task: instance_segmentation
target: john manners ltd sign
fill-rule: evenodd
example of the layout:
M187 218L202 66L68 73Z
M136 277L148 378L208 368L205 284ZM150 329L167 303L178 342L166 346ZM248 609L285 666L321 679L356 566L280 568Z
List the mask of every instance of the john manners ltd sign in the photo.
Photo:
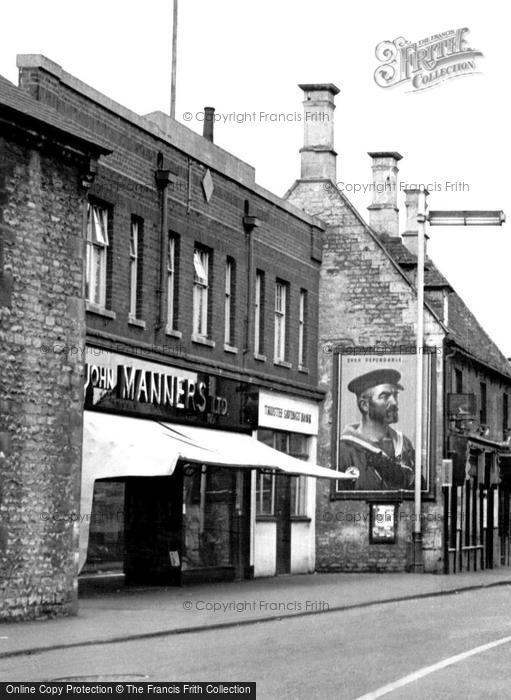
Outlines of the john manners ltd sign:
M405 83L411 83L412 91L420 91L437 85L446 80L476 73L476 57L482 57L482 53L469 47L465 37L469 30L466 27L433 35L416 42L411 42L402 37L389 41L382 42L376 46L376 58L382 63L376 70L374 76L375 82L381 87L386 88Z
M201 425L215 425L222 427L246 429L257 420L257 394L253 386L221 376L153 362L141 358L127 356L97 348L87 347L84 388L85 388L85 409L144 416L162 420L170 420Z

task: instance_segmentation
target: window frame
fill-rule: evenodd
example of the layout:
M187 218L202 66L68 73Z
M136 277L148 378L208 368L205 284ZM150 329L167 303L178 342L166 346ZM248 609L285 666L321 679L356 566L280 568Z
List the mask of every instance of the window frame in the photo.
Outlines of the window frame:
M179 236L170 230L167 237L166 266L166 332L177 332L178 328L179 300L178 296L179 264L179 247L180 243Z
M133 216L131 220L130 235L130 248L129 252L130 256L129 293L129 319L138 320L141 318L142 272L142 265L143 253L142 249L143 243L143 220L139 217ZM132 250L132 244L133 240L136 244ZM133 235L136 231L136 236Z
M283 280L277 279L275 283L274 314L274 362L286 362L287 358L287 341L288 335L287 331L288 319L289 284Z
M210 315L209 308L211 275L210 273L212 266L212 250L199 244L195 244L193 261L194 265L193 290L193 306L192 331L194 336L202 338L208 338L210 327Z
M227 256L225 262L224 313L224 343L226 346L235 347L235 295L236 269L235 260L231 256Z
M85 263L85 298L87 302L104 309L106 308L107 298L108 260L110 245L110 224L111 210L103 203L93 200L87 200L86 258Z
M264 355L265 345L264 340L264 332L265 300L264 296L265 284L265 273L261 270L256 270L254 305L254 354L260 356Z
M299 368L303 368L307 366L308 315L308 291L301 287L299 298L299 313L298 328L299 332L298 343L298 364Z

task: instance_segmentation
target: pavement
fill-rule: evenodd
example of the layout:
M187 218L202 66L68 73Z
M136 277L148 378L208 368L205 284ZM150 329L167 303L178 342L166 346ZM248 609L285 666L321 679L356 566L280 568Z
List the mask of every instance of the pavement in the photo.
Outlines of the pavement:
M100 591L80 597L78 616L64 618L0 624L0 658L38 653L51 650L181 634L244 625L251 625L293 616L322 615L332 612L393 602L445 595L456 595L467 591L511 584L511 568L448 575L395 573L391 574L349 574L337 573L284 576L236 582L203 584L180 588L163 587L153 588L120 588L107 593Z

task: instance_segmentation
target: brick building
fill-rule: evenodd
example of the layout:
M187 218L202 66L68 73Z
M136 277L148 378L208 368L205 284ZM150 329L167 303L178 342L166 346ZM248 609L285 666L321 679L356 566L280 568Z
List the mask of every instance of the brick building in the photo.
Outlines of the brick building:
M160 112L140 117L79 81L43 56L19 55L20 89L41 107L93 137L110 152L99 160L83 216L85 279L83 311L86 327L82 338L63 338L64 352L50 359L63 372L71 359L86 393L73 386L77 448L80 428L80 403L84 398L82 459L79 519L79 565L81 582L122 579L128 583L179 583L313 571L315 562L315 476L333 477L315 464L319 401L324 397L317 384L317 307L323 224L255 184L254 169L213 144L212 119L201 137ZM66 503L53 507L64 520L70 513ZM76 570L67 566L67 580L70 586ZM68 322L65 308L57 314Z
M64 347L83 347L85 336L85 317L82 300L84 247L82 233L87 194L98 157L108 151L95 138L32 99L5 79L0 78L0 618L24 618L73 611L76 603L76 564L77 528L71 519L52 520L52 514L78 510L79 503L83 390L83 355L61 353Z
M318 443L320 465L342 468L347 445L377 454L384 469L369 467L380 485L319 484L317 503L317 568L323 570L372 571L407 571L412 564L413 483L385 478L397 468L401 479L405 462L402 451L403 435L413 438L415 406L413 402L417 303L416 291L418 190L406 191L407 229L400 236L397 197L399 152L372 152L373 197L367 224L337 185L333 121L337 87L331 84L300 85L304 93L305 144L301 150L301 175L285 198L326 223L321 271L319 326L319 375L326 397L321 410ZM448 572L509 564L508 403L511 381L509 363L428 257L425 272L424 409L422 456L422 534L425 571ZM383 368L386 377L397 377L388 392L400 403L399 424L405 431L387 430L393 441L385 453L378 441L361 439L360 433L367 415L367 398L355 388ZM408 455L408 473L413 474L413 455ZM452 460L455 468L451 474L446 460ZM462 411L462 421L455 411Z

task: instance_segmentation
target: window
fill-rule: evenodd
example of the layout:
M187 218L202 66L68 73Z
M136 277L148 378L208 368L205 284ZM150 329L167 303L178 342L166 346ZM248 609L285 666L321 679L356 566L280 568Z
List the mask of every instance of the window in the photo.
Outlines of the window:
M274 360L278 362L284 362L286 359L286 348L287 298L288 286L285 282L277 281L275 287L274 333Z
M463 392L463 374L461 369L455 369L454 377L455 383L455 393L458 394L462 394Z
M264 272L257 270L256 275L254 318L254 353L257 355L264 355Z
M303 289L300 290L299 315L298 363L300 367L305 367L307 363L307 354L306 350L307 346L307 291Z
M107 252L109 244L108 227L108 210L101 206L89 202L87 206L87 238L86 261L86 285L85 292L86 300L104 308L106 304L107 258Z
M502 400L502 427L503 437L504 441L507 437L507 433L509 428L509 397L507 393L503 393Z
M258 471L257 474L256 497L256 515L274 515L275 493L275 478L273 472L262 472Z
M130 297L129 316L134 319L141 317L141 302L142 290L141 286L142 278L142 231L143 225L140 219L133 217L131 224L130 243Z
M307 435L282 431L259 428L258 433L258 440L275 449L301 460L307 461L309 454L309 439ZM274 515L275 487L275 474L258 472L256 494L256 515ZM290 489L290 515L295 516L305 516L307 505L306 499L307 487L307 476L288 476Z
M480 385L480 424L483 425L487 423L487 386L485 382L481 382Z
M177 330L177 313L178 309L177 286L178 275L177 264L179 252L178 245L178 237L169 233L168 239L167 258L167 312L166 325L167 331Z
M208 337L208 303L209 281L210 252L204 248L196 247L194 253L194 271L193 304L193 334L197 336Z
M225 345L235 346L234 338L235 322L235 298L234 294L235 284L235 263L233 259L229 257L226 259L225 272L225 298L224 315L225 319L224 340Z

